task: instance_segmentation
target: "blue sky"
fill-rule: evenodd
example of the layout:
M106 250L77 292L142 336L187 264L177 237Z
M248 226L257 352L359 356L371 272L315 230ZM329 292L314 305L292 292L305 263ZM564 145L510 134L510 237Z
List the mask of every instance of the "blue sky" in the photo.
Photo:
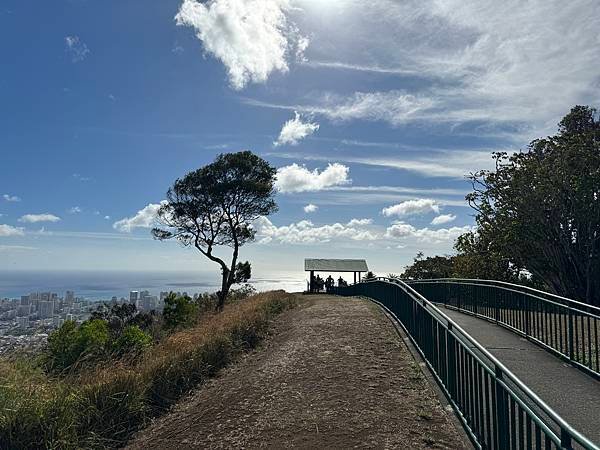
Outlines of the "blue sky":
M251 149L279 168L278 213L257 223L257 242L243 249L242 256L251 260L257 273L301 270L303 257L365 257L377 272L398 272L421 250L428 254L449 253L455 238L473 225L472 212L463 200L470 187L464 176L468 172L491 167L490 151L519 150L536 137L554 133L556 123L575 104L598 105L600 94L600 4L595 1L543 1L445 0L396 1L314 0L182 0L100 2L88 0L61 0L53 2L4 0L0 8L0 270L23 269L211 270L212 265L195 252L150 239L153 213L174 179L213 160L219 152Z

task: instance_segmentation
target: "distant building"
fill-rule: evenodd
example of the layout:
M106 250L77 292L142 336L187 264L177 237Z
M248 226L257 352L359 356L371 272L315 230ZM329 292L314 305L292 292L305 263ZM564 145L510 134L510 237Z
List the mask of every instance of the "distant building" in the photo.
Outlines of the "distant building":
M29 328L29 318L27 317L18 317L17 320L17 324L19 328L24 329Z
M136 306L139 299L139 291L130 291L130 298L129 302L132 304L136 304Z
M67 290L65 296L65 301L69 306L73 304L75 300L75 294L73 291Z
M21 296L20 305L23 306L27 306L31 304L30 301L30 296L28 295L24 295L26 296Z
M31 306L29 305L22 305L17 308L17 313L15 314L19 317L28 317L31 312Z
M52 301L40 301L38 310L39 316L40 319L51 318L54 314L54 302Z

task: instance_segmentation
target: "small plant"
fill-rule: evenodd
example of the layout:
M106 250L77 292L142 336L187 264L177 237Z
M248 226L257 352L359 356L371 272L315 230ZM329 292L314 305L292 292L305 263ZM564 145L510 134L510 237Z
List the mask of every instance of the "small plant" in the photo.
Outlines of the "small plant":
M152 338L149 334L145 332L137 325L128 325L123 331L119 337L113 342L113 350L116 355L133 354L139 354L151 346L152 342Z
M179 296L172 292L164 299L165 305L163 311L163 319L166 328L173 329L179 327L192 325L197 318L198 308L197 304L188 296Z

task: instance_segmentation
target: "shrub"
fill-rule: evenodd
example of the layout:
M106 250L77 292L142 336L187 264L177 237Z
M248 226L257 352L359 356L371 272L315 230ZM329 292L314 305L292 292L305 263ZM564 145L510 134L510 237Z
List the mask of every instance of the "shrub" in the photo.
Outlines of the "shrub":
M130 325L125 327L120 335L113 343L113 350L117 355L130 354L137 354L141 353L152 345L152 338L149 334L145 332L137 325Z
M172 292L164 299L165 305L163 311L163 318L165 326L171 329L183 326L188 326L194 323L194 322L197 317L198 307L188 295L179 296Z
M106 352L110 337L108 325L106 321L95 319L96 320L87 321L78 327L73 321L67 321L56 331L51 334L48 339L48 343L46 360L48 369L53 372L61 372L70 368L79 362L90 361L96 360Z

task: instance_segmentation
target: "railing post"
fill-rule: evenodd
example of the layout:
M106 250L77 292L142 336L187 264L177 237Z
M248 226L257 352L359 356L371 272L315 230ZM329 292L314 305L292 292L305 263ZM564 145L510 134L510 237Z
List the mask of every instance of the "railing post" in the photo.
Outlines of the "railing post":
M565 430L561 428L561 437L560 435L561 443L561 448L569 450L573 450L571 435Z
M529 337L530 333L530 319L529 308L529 304L526 300L526 298L521 295L522 308L521 308L524 313L525 317L525 333L526 337Z
M496 440L499 449L504 449L508 448L508 438L509 436L507 410L507 395L500 382L503 380L503 372L496 366L495 371L496 406L496 410L495 412L497 420L496 422L497 426L495 432L496 436Z
M568 352L569 350L569 359L573 361L574 355L574 340L573 329L574 331L573 318L572 310L569 306L568 311L568 329L569 347Z

